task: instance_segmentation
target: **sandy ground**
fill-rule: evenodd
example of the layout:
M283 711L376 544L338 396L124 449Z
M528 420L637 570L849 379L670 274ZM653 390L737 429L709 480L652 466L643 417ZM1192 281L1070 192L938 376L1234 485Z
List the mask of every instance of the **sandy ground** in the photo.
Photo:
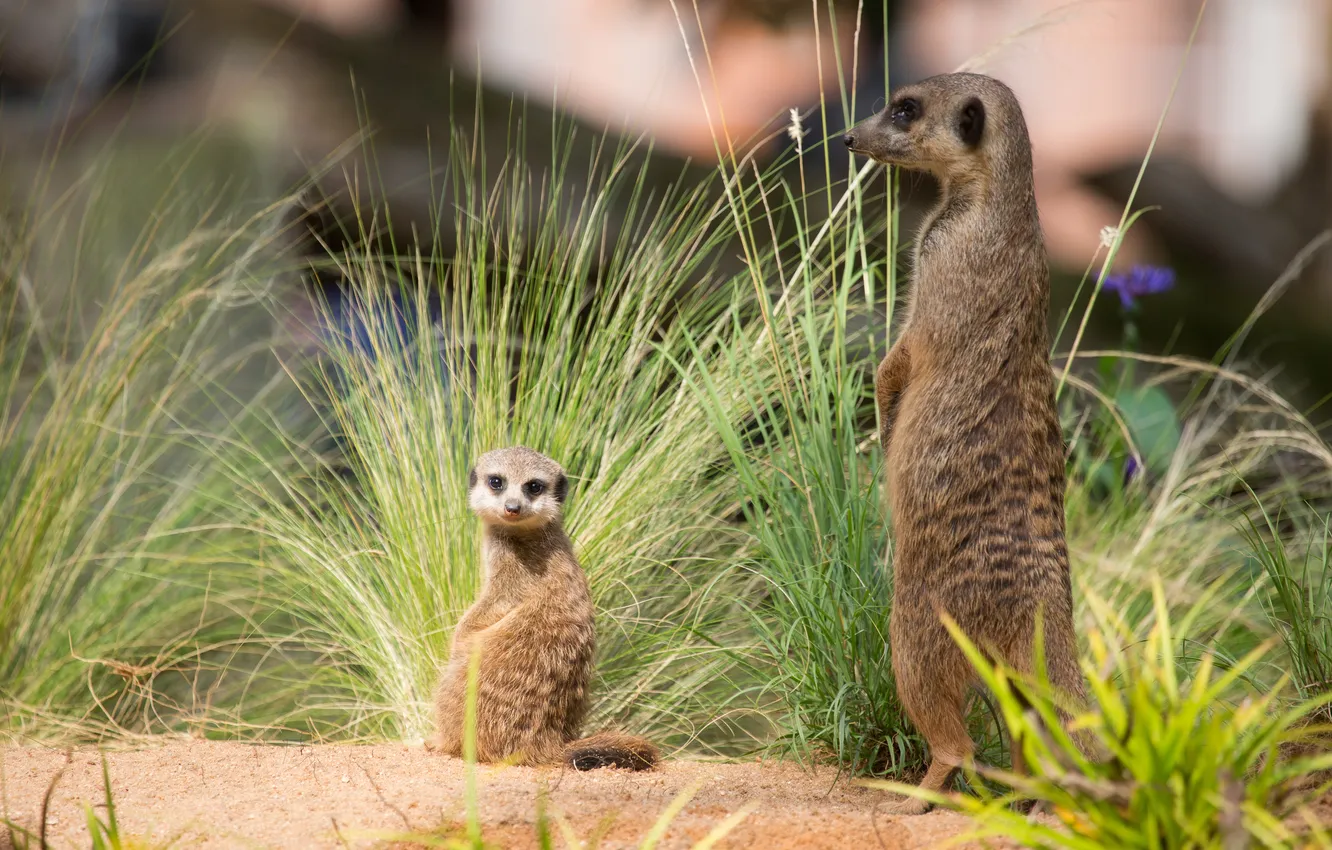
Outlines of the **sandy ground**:
M175 841L175 847L364 847L384 844L388 833L432 831L463 821L465 767L460 761L401 745L292 747L175 741L155 748L108 752L112 789L122 830L133 837ZM567 770L484 766L478 769L483 837L497 848L536 847L534 827L538 789L548 786L551 808L566 815L580 839L590 838L607 816L615 816L600 848L635 848L673 798L697 782L702 787L672 824L661 848L687 848L748 802L757 807L721 846L733 848L883 848L887 850L934 847L967 827L965 818L945 812L897 819L880 810L894 796L840 781L832 770L808 772L793 764L774 762L732 764L669 761L656 770L640 774L611 770L576 773ZM84 802L99 806L104 800L99 754L95 749L78 749L60 778L47 815L48 839L54 847L88 847ZM2 747L0 753L8 818L35 829L45 792L67 758L61 751L28 747ZM555 847L565 846L556 830Z

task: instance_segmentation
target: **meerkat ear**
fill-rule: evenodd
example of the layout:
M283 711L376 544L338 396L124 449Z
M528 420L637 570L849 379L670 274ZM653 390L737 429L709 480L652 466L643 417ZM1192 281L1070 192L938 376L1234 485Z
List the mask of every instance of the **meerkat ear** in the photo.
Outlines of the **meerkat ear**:
M986 120L986 114L985 107L979 99L973 97L964 104L959 114L957 125L957 134L964 145L974 148L980 143L984 131Z
M473 489L476 485L478 476L475 467L469 470L468 487L469 490Z
M563 503L567 497L568 489L568 480L566 475L561 473L555 482L554 487L554 497L558 502Z

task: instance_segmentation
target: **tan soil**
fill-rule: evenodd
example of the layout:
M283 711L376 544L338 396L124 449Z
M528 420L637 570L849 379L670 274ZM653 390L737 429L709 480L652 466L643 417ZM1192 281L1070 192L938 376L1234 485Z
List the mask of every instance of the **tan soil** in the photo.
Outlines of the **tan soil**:
M464 763L403 745L282 747L195 741L174 741L150 748L107 752L113 795L123 833L160 842L175 838L177 847L361 847L383 842L389 833L436 831L464 820ZM672 824L659 848L685 848L704 837L717 824L750 801L758 806L721 846L732 848L882 848L892 850L935 847L966 828L969 821L951 812L896 818L880 810L897 797L840 780L832 770L807 771L792 763L770 762L733 764L669 760L655 771L638 774L612 770L577 773L566 770L484 766L478 769L483 836L496 847L535 847L536 798L541 785L548 786L551 809L564 813L581 839L589 838L608 814L616 817L600 846L606 849L636 847L673 798L697 782L703 786ZM83 804L99 805L105 800L98 751L78 748L58 783L47 816L49 839L55 847L89 846ZM2 747L0 757L8 817L26 827L36 828L44 793L67 759L62 751L30 747ZM553 823L555 847L566 846Z

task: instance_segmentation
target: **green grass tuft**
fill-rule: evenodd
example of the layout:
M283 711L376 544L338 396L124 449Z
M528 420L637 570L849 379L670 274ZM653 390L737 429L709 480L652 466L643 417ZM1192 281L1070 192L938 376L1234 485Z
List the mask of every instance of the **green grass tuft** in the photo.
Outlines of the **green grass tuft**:
M946 624L995 696L1008 727L1021 741L1030 776L977 765L981 778L1008 784L1013 790L1001 794L976 781L976 795L942 795L892 783L878 784L972 816L977 826L968 837L1007 836L1041 848L1217 848L1241 846L1288 847L1296 837L1295 829L1283 821L1324 789L1307 777L1332 767L1332 753L1301 754L1327 734L1327 728L1307 726L1305 721L1332 700L1331 694L1286 708L1277 688L1231 701L1235 687L1265 652L1262 647L1223 668L1211 654L1194 663L1180 652L1180 635L1189 633L1191 614L1173 622L1161 584L1154 593L1157 621L1144 640L1131 643L1137 631L1102 600L1091 600L1101 626L1088 634L1091 652L1083 667L1091 682L1089 706L1076 711L1067 726L1059 718L1063 697L1045 679L1024 677L995 665L950 621ZM1019 799L1045 804L1062 822L1059 826L1032 819L1012 808ZM1089 757L1074 740L1085 735L1094 743Z
M471 197L468 183L454 193L472 203L452 239L458 250L452 258L346 256L340 262L357 290L350 311L367 318L362 333L333 338L323 359L293 367L306 398L336 442L336 452L314 459L300 440L289 445L298 462L273 471L274 486L250 500L252 529L264 540L263 558L280 629L266 633L277 645L309 647L318 653L318 686L298 696L307 712L342 723L327 735L420 739L430 732L432 695L451 628L479 589L480 527L465 503L468 472L480 453L504 445L527 444L559 460L572 479L566 521L598 608L599 654L590 729L614 722L672 742L727 746L734 734L729 718L713 715L735 661L726 650L744 635L731 614L742 575L732 566L739 544L726 519L733 499L713 472L725 451L701 403L679 383L675 364L719 356L693 347L696 332L723 334L731 295L723 286L678 299L684 281L706 281L714 256L713 211L704 192L653 198L640 171L625 168L624 151L605 151L606 175L583 196L572 196L557 165L542 185L520 164L504 170L490 195ZM608 196L626 198L621 244L606 246ZM400 307L403 293L415 304L439 303L438 315Z

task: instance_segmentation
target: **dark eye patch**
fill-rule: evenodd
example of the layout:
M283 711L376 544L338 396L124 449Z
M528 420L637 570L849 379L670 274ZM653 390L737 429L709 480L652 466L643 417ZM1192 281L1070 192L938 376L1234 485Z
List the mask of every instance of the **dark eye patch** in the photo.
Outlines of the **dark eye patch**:
M894 126L901 130L906 130L921 117L923 113L921 105L917 99L908 97L901 100L890 107L889 117Z
M533 479L527 482L523 486L524 492L531 497L536 497L541 495L546 489L546 484L542 481Z
M496 475L491 475L487 477L487 485L494 491L499 491L503 489L505 485L503 477Z

